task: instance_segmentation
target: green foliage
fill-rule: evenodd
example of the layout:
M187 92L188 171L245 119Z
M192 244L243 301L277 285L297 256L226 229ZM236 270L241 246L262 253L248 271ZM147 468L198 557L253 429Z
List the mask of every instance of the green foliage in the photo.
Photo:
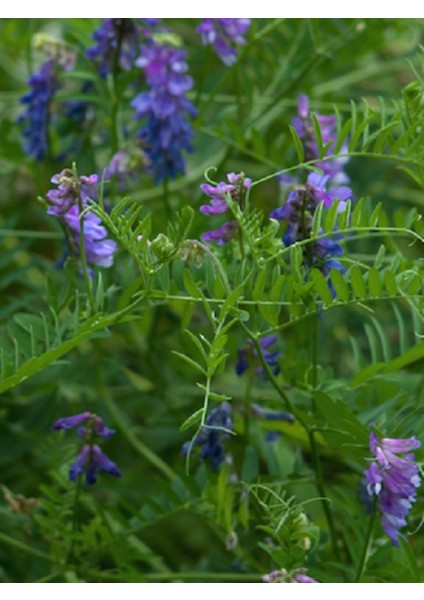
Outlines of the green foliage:
M235 66L225 67L211 49L201 48L191 19L167 19L171 40L188 48L187 61L195 83L190 99L196 104L194 151L187 159L186 175L157 186L142 165L138 182L101 181L98 201L91 200L85 211L99 217L119 248L111 269L95 268L91 278L72 253L58 265L63 233L43 205L51 176L75 161L80 174L103 173L115 151L131 145L136 128L130 109L136 86L148 89L137 68L119 69L103 79L84 53L99 19L1 20L0 82L2 203L0 273L2 295L0 356L1 482L5 498L0 497L0 581L46 582L255 581L271 570L307 568L311 576L323 582L422 582L424 543L421 529L422 493L411 510L399 549L393 548L377 519L372 542L359 487L372 455L368 447L371 422L382 437L422 437L424 336L423 243L424 86L422 52L418 45L424 27L420 19L254 19ZM31 43L32 34L52 28L77 51L76 70L64 74L52 144L63 155L37 164L23 154L17 118L27 76L43 58ZM288 225L269 218L269 213L287 200L278 176L299 176L291 191L330 161L346 159L354 199L318 203L312 215L309 235L287 246L281 241ZM86 411L97 413L118 430L106 448L124 474L119 480L102 473L95 487L68 481L68 466L76 460L81 440L49 430L57 418ZM237 235L223 246L202 241L204 230L222 223L199 212L200 185L213 166L217 183L233 170L253 180L242 204L226 193L227 219L236 222ZM310 95L310 129L318 158L311 158L298 129L291 124L301 92ZM226 435L222 465L214 472L197 444L208 434L211 447L221 433ZM342 246L341 264L310 262L318 244L330 240ZM71 125L62 119L66 102L82 100L88 103L87 122ZM232 406L233 429L207 425L208 415L225 402ZM330 143L321 130L319 114L336 115L337 131ZM275 365L263 340L277 335ZM94 84L87 95L80 92L81 82Z

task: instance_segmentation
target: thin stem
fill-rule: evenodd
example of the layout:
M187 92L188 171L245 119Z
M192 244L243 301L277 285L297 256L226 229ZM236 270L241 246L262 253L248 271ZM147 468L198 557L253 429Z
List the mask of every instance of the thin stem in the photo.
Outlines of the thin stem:
M77 481L75 491L74 501L73 505L72 532L72 538L70 546L65 562L65 564L69 564L73 556L75 545L76 535L78 527L78 507L79 501L82 485L82 477L80 476Z
M339 548L337 542L337 534L332 514L328 503L322 470L320 456L316 444L314 436L315 431L307 430L310 446L311 455L313 468L315 473L315 484L321 498L321 502L328 526L334 555L339 564L341 560Z
M163 181L163 198L166 214L168 219L172 220L172 210L169 201L169 180L170 179L166 178Z
M1 541L22 551L32 555L50 562L57 562L55 558L20 541L5 534L0 532L0 541Z
M369 521L363 551L355 580L355 583L359 583L364 573L369 553L369 549L372 541L374 529L377 513L377 503L378 497L375 495L373 499L373 503L372 512Z
M244 434L247 446L249 444L250 432L250 400L251 392L254 376L254 367L252 363L248 370L243 406L244 412Z
M175 474L173 470L156 454L146 445L140 440L130 428L127 423L124 416L119 409L104 386L102 386L102 398L109 411L120 429L120 430L131 446L148 462L169 479L172 480L175 478Z
M89 274L86 257L86 253L84 231L84 207L83 205L77 169L74 162L73 171L75 178L79 212L80 228L80 259L87 293L91 309L93 314L96 312L95 303L92 287L92 280Z
M253 343L262 367L264 370L270 382L279 395L283 401L286 408L290 413L297 414L289 398L278 383L263 355L262 348L257 337L256 337L242 321L240 324L247 336L247 337L251 339ZM306 425L302 423L304 426Z
M262 574L252 573L226 573L184 572L164 573L156 573L140 574L140 582L149 582L172 581L180 582L183 581L214 582L247 582L258 583L262 582ZM122 576L116 573L110 573L103 571L97 571L92 569L88 569L83 572L88 575L97 579L108 581L122 582Z
M319 313L315 313L312 317L312 347L311 351L312 357L312 388L315 392L317 385L318 359L318 329ZM312 392L311 397L311 404L313 412L317 411L316 410L316 406L314 394Z

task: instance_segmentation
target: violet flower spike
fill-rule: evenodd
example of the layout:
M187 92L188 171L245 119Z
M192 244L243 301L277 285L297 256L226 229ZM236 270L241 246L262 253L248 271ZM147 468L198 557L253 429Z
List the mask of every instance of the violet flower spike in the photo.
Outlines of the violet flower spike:
M185 51L172 46L158 44L150 40L150 43L141 47L141 54L135 64L143 70L149 90L141 93L130 103L135 110L134 120L145 119L145 124L138 130L137 135L142 144L148 158L155 182L159 183L164 180L174 178L178 175L185 172L185 163L183 151L191 152L193 132L189 118L197 116L197 110L191 102L187 99L186 94L193 86L193 79L187 73L188 67L185 60Z
M224 461L226 457L225 449L225 445L233 425L231 414L231 407L229 403L224 402L216 408L212 410L206 420L206 425L201 431L194 442L186 442L183 446L181 455L186 456L191 446L200 448L199 457L205 460L209 460L213 471L217 471L219 467Z
M86 56L98 65L99 73L103 79L112 71L116 62L123 70L130 70L134 63L139 51L139 47L145 31L137 22L139 19L109 19L104 19L100 27L94 31L92 36L95 42L94 46L86 50Z
M76 461L71 466L69 470L69 476L71 481L75 481L85 472L86 482L89 486L97 482L97 472L105 472L120 478L123 475L115 464L103 453L98 445L85 444L82 449Z
M80 203L83 210L89 206L89 200L95 200L98 178L97 174L77 178L71 169L65 169L53 176L51 181L57 185L59 189L52 189L47 192L46 197L50 205L46 212L60 219L66 226L68 230L71 249L77 258L81 256L80 239L81 222ZM115 241L107 238L107 230L102 224L101 219L90 210L84 213L83 226L86 259L88 263L106 268L112 267L114 254L118 248Z
M56 75L54 59L48 58L37 72L32 74L27 82L31 89L21 99L21 103L27 105L26 110L18 117L18 123L24 125L23 134L23 147L25 152L37 161L42 161L49 153L48 131L50 116L50 108L54 95L59 88L59 83Z
M421 447L421 442L414 437L403 439L379 438L375 433L371 432L370 437L370 447L375 459L364 473L367 483L368 495L378 497L378 506L382 516L381 523L384 531L395 546L399 545L400 529L407 525L406 518L416 498L417 490L421 483L418 466L415 461L415 455L410 451Z
M85 482L90 485L96 482L98 472L104 472L115 476L119 478L122 474L116 464L105 455L98 445L94 443L94 438L97 436L107 439L114 435L115 431L106 427L102 418L88 411L69 417L60 418L51 427L57 430L71 429L77 426L76 435L85 441L76 460L69 468L69 476L71 481L75 481L85 472Z
M213 45L216 53L227 66L231 66L236 62L238 53L236 46L243 45L246 43L244 35L248 30L251 23L251 19L233 19L203 18L196 30L201 36L203 45Z
M52 425L52 429L59 430L67 430L71 429L87 421L92 418L92 413L88 412L84 412L73 416L60 418Z
M288 572L284 569L276 570L262 576L262 581L265 583L320 583L312 578L306 575L307 570L304 568L299 568L292 571L293 572Z
M340 156L325 160L319 160L319 151L312 119L309 115L309 98L305 95L299 96L298 109L298 115L292 120L292 124L304 146L306 160L315 160L315 166L322 170L324 174L329 176L332 185L335 185L348 182L349 178L344 171L345 164L349 161L349 156ZM331 144L326 153L327 157L332 155L337 142L336 136L337 120L335 115L322 115L314 113L320 129L323 145ZM347 154L348 150L347 142L344 142L339 152L343 155Z
M240 376L244 374L248 369L252 361L255 367L255 374L261 377L266 377L265 373L260 363L258 354L252 340L248 339L245 346L238 349L238 360L236 366L236 373ZM280 370L279 362L278 361L282 354L279 350L274 350L270 351L269 348L277 342L277 337L272 335L262 337L259 341L262 350L262 354L265 361L271 369L274 375L278 374Z
M251 186L252 182L250 178L245 177L244 173L236 173L232 172L227 175L228 183L224 182L220 182L215 185L204 183L200 185L200 190L210 198L210 204L200 206L200 212L208 216L212 216L222 214L229 211L228 199L239 203L240 207L243 208L244 198ZM204 232L201 237L204 242L214 242L219 245L223 245L234 238L239 229L237 221L227 221L217 229Z

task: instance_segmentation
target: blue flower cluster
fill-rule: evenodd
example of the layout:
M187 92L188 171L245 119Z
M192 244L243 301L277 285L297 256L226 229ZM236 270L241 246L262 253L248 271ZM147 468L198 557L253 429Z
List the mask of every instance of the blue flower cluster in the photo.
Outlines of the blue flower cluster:
M261 377L266 377L262 366L259 360L258 354L253 344L252 340L248 339L246 346L239 348L238 353L238 360L236 366L236 373L240 376L248 370L251 365L254 369L255 374ZM276 375L280 372L279 359L282 355L279 350L269 350L277 341L277 338L274 334L262 337L259 342L264 360L269 366L274 375Z
M181 455L186 456L192 446L200 447L200 458L210 461L212 469L216 471L225 459L225 444L230 435L233 424L231 416L231 407L229 403L224 402L214 409L213 409L207 418L204 426L194 442L186 442L183 446Z
M227 213L230 209L227 198L237 202L242 209L245 196L250 187L252 182L250 178L245 177L244 173L228 173L227 178L229 183L224 182L220 182L216 185L212 185L205 183L200 185L200 190L210 198L210 204L201 206L199 211L208 216L212 216ZM202 234L202 240L208 242L214 242L219 245L223 245L232 239L238 231L239 227L237 221L232 220L226 222L217 229L208 231Z
M147 120L146 124L138 130L138 135L144 147L153 171L154 181L158 183L169 178L174 178L179 174L185 172L185 162L182 151L192 152L191 142L193 135L189 117L195 117L197 112L194 106L186 97L186 92L192 88L193 84L192 78L186 74L187 70L187 65L185 61L185 51L172 46L151 42L142 47L141 54L135 64L143 69L149 90L137 95L132 103L135 113L134 118Z
M317 207L322 202L325 208L330 208L334 201L338 201L338 213L345 210L347 201L353 199L353 191L345 184L350 181L343 169L349 157L331 157L336 141L336 117L332 115L323 115L315 114L320 130L323 144L329 146L326 156L330 157L319 160L319 151L312 119L309 113L308 99L303 95L299 100L299 109L298 116L294 118L293 125L304 147L306 159L315 161L315 165L321 169L322 175L315 172L309 174L305 184L301 184L296 177L284 176L280 177L280 183L283 194L287 196L284 204L271 212L270 217L276 220L287 222L287 228L282 240L285 245L289 246L297 242L309 239L314 222L314 215ZM332 268L343 272L344 268L338 258L344 253L341 245L335 241L337 234L331 238L322 238L308 244L304 253L304 263L310 268L314 267L318 269L327 277ZM335 294L330 281L329 283L330 291ZM347 152L347 148L342 148L341 153Z
M133 67L135 59L138 55L142 36L146 29L139 22L145 21L146 25L154 25L159 19L116 19L108 18L103 20L101 26L94 32L92 36L96 44L92 47L86 50L86 56L97 64L101 77L105 78L113 70L116 65L125 70L129 70Z
M216 53L227 66L230 66L236 62L237 58L237 49L233 46L244 45L246 42L244 35L250 27L251 19L234 19L226 18L222 19L216 18L203 18L196 31L201 34L203 45L213 45Z
M77 435L84 440L84 444L75 462L70 466L69 473L69 477L72 481L76 481L85 472L85 479L87 484L92 485L97 481L97 476L98 472L104 472L119 477L122 475L115 463L111 461L93 441L96 436L107 439L114 435L115 431L106 427L103 420L94 414L87 411L82 413L68 417L63 417L57 420L51 427L56 430L68 430L78 427L77 431Z
M67 228L71 250L78 259L81 255L80 238L81 223L83 222L83 227L85 247L85 253L88 263L106 268L113 265L113 256L117 249L116 242L107 238L107 231L98 216L89 211L85 212L83 219L80 210L88 207L88 200L96 197L96 186L98 182L98 176L94 174L88 177L84 176L77 178L71 169L64 169L61 173L54 175L50 181L58 185L58 189L52 189L47 192L46 197L50 205L47 212L59 218Z
M51 102L55 93L59 87L58 81L55 70L55 62L53 58L49 58L42 66L39 71L31 75L28 81L31 90L21 98L21 103L27 105L26 110L19 116L18 123L23 124L23 146L26 153L37 161L42 161L48 154L49 150L48 135L49 115Z
M411 452L421 446L421 442L414 437L403 439L397 439L387 438L379 439L377 435L371 432L370 437L370 448L375 459L364 473L367 483L368 495L378 497L378 505L382 515L381 521L384 531L395 546L399 545L400 529L406 525L406 517L416 499L417 489L421 483L418 466L415 461L415 455Z

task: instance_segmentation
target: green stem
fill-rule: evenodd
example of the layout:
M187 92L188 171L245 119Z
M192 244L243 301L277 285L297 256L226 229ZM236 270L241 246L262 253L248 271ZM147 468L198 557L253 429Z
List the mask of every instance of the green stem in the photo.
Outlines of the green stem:
M262 583L262 574L248 573L222 573L188 572L174 573L152 573L140 575L140 582L148 581L146 582L174 581L179 582L183 581L204 582L241 582ZM110 573L88 569L84 571L87 575L103 580L118 582L122 582L122 577L118 574Z
M374 528L377 514L377 505L378 497L374 495L372 511L369 521L363 551L355 580L355 583L359 583L365 570L367 559L368 559L369 549L372 541Z
M72 539L68 553L66 558L65 565L69 563L73 556L75 545L76 535L78 527L78 507L79 501L82 485L82 477L80 476L77 481L75 490L75 494L73 506L72 532Z
M248 370L246 386L245 390L243 407L244 411L244 434L246 442L246 446L249 445L250 431L250 400L251 392L254 376L254 368L252 364Z
M310 446L311 455L313 468L315 473L315 484L320 496L323 509L328 526L334 555L338 563L341 563L340 551L337 542L337 534L332 514L328 502L322 470L320 456L316 444L314 436L315 431L307 430Z
M3 533L0 533L0 541L1 541L22 551L42 559L52 562L56 562L55 558L51 557L51 556L24 543Z
M109 393L103 388L102 397L109 411L125 437L129 443L145 460L151 464L165 476L172 481L175 477L175 473L167 464L136 436L127 423L124 416L118 408L116 404L112 399Z
M259 340L249 329L241 320L240 324L247 336L247 337L251 339L253 343L262 367L264 370L270 382L279 395L283 401L286 409L296 415L296 412L289 398L281 387L278 383L270 368L263 355L262 348L260 345Z
M311 351L312 357L312 387L313 393L317 389L318 357L318 329L319 313L315 313L312 317L312 347ZM312 411L315 412L316 410L316 404L314 395L312 392L311 397L311 401Z
M84 233L84 207L83 205L77 169L74 162L72 170L75 178L78 202L80 226L80 258L86 290L90 305L91 310L94 315L96 311L95 302L92 287L92 281L88 271L86 256L85 240Z
M163 182L163 198L166 214L168 219L172 220L172 211L169 200L169 182L168 178L165 178Z

